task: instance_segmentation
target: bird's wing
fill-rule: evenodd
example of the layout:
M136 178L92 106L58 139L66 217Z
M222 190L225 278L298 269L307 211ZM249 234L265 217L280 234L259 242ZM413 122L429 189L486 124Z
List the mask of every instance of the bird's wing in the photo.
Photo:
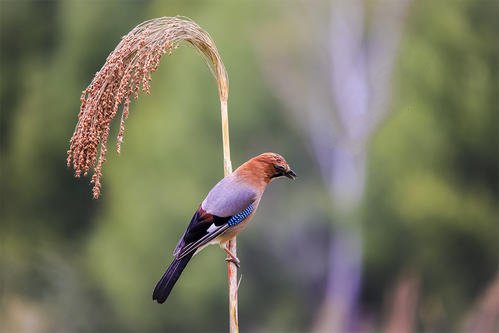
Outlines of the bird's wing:
M174 256L178 259L206 244L223 233L237 222L245 212L249 212L244 218L252 211L258 193L246 184L236 179L232 174L223 179L213 187L194 215L189 225L177 245L174 251Z
M196 250L222 234L228 229L236 225L248 217L254 209L252 204L251 204L239 213L228 217L220 217L206 212L200 206L194 215L187 229L177 245L177 246L174 252L175 259L180 259Z
M206 244L227 230L230 226L226 223L230 218L221 218L205 212L200 207L195 214L191 223L181 239L174 253L175 258L180 259L188 254L193 252L202 246ZM196 215L201 218L202 219L197 219Z

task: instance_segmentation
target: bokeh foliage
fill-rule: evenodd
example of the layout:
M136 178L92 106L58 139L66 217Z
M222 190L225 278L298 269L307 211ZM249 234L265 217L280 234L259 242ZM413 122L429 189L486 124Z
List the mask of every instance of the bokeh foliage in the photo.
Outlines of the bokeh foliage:
M65 165L65 152L76 120L80 94L122 36L141 21L152 17L181 14L192 18L212 34L223 57L230 79L229 113L234 166L263 151L280 151L301 175L297 182L275 182L269 189L253 224L238 241L243 277L240 293L240 320L242 329L257 331L305 331L311 327L322 297L325 274L323 261L334 222L329 201L303 135L285 108L271 95L262 74L257 46L264 22L278 19L285 6L277 2L249 1L237 4L225 0L212 3L173 1L124 2L6 1L0 3L1 74L0 79L1 218L0 233L1 300L0 325L15 330L27 318L35 318L40 331L153 331L198 332L226 330L227 296L224 255L214 247L195 257L166 305L158 306L150 298L153 285L171 259L170 254L191 215L209 188L222 176L221 139L216 86L205 64L193 50L183 46L170 57L166 57L153 77L151 93L132 105L121 157L111 151L104 172L102 200L92 201L88 179L76 181ZM420 329L453 329L497 272L499 255L498 198L498 138L499 6L493 1L414 2L408 15L394 80L391 113L371 144L368 185L362 213L365 259L362 301L363 311L379 316L386 292L401 272L410 270L422 276L421 298L417 324Z

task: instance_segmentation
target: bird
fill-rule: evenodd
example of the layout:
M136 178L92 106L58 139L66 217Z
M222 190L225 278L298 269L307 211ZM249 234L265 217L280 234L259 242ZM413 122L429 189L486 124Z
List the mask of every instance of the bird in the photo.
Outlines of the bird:
M208 245L213 244L219 244L228 255L226 260L235 263L239 268L240 260L227 248L226 243L244 229L255 213L258 207L263 194L268 184L277 178L286 177L294 180L297 176L283 157L276 153L267 152L254 157L241 165L232 173L223 178L211 189L194 214L188 226L178 242L173 252L174 259L157 283L153 292L152 299L160 304L164 303L169 296L172 289L192 257Z

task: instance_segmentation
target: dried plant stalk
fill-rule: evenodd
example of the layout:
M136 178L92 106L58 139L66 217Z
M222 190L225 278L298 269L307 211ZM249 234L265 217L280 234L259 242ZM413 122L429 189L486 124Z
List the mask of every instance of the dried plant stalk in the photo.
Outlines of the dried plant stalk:
M229 333L239 333L238 318L238 292L237 267L235 263L231 261L227 261L228 282L229 292ZM225 176L229 175L232 171L230 156L228 115L227 108L227 101L221 101L221 108L222 130L223 142L224 164L224 172ZM236 237L235 237L227 243L227 247L232 254L237 255L237 246Z
M163 17L144 22L136 27L125 36L109 56L101 69L95 76L90 85L82 92L80 110L76 127L70 142L67 161L69 167L72 162L75 172L75 176L86 175L93 167L93 174L92 178L94 199L99 197L101 189L102 166L106 159L107 145L111 122L121 106L121 118L117 141L117 152L120 152L125 129L124 124L128 116L130 104L132 97L137 99L140 90L149 94L150 88L151 74L158 69L162 54L170 53L183 41L191 44L205 59L217 81L221 104L227 104L228 92L228 82L225 69L218 52L209 34L192 21L181 17ZM224 143L224 165L230 165L230 155Z
M232 171L230 156L229 130L227 106L228 94L228 81L226 71L217 49L209 34L188 18L180 17L162 17L143 22L127 34L108 57L104 65L96 74L90 85L82 92L80 110L76 127L70 142L67 160L68 167L73 166L76 177L86 176L93 167L93 196L96 200L100 196L102 169L107 153L107 146L111 123L121 107L121 117L117 139L117 152L120 153L125 129L125 121L128 117L131 99L138 99L140 89L147 94L150 90L151 73L158 69L162 54L171 53L183 41L192 45L203 57L217 81L221 108L224 167L224 174L228 176ZM238 332L237 297L237 266L228 261L229 295L229 316L231 333ZM227 244L232 253L236 253L236 243L235 238Z

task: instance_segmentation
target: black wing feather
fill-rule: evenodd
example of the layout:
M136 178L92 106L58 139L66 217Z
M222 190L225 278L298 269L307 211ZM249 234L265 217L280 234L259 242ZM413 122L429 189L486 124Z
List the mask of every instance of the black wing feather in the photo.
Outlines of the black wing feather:
M194 242L188 244L180 250L176 256L177 259L181 259L190 254L200 247L208 243L212 240L214 239L225 232L230 226L227 224L224 225L219 227L214 232L208 233L206 235L199 239Z
M174 256L178 259L183 257L222 234L229 227L227 223L231 217L221 217L208 213L199 207L186 230L177 245L174 251ZM214 226L217 228L208 233L209 228Z

